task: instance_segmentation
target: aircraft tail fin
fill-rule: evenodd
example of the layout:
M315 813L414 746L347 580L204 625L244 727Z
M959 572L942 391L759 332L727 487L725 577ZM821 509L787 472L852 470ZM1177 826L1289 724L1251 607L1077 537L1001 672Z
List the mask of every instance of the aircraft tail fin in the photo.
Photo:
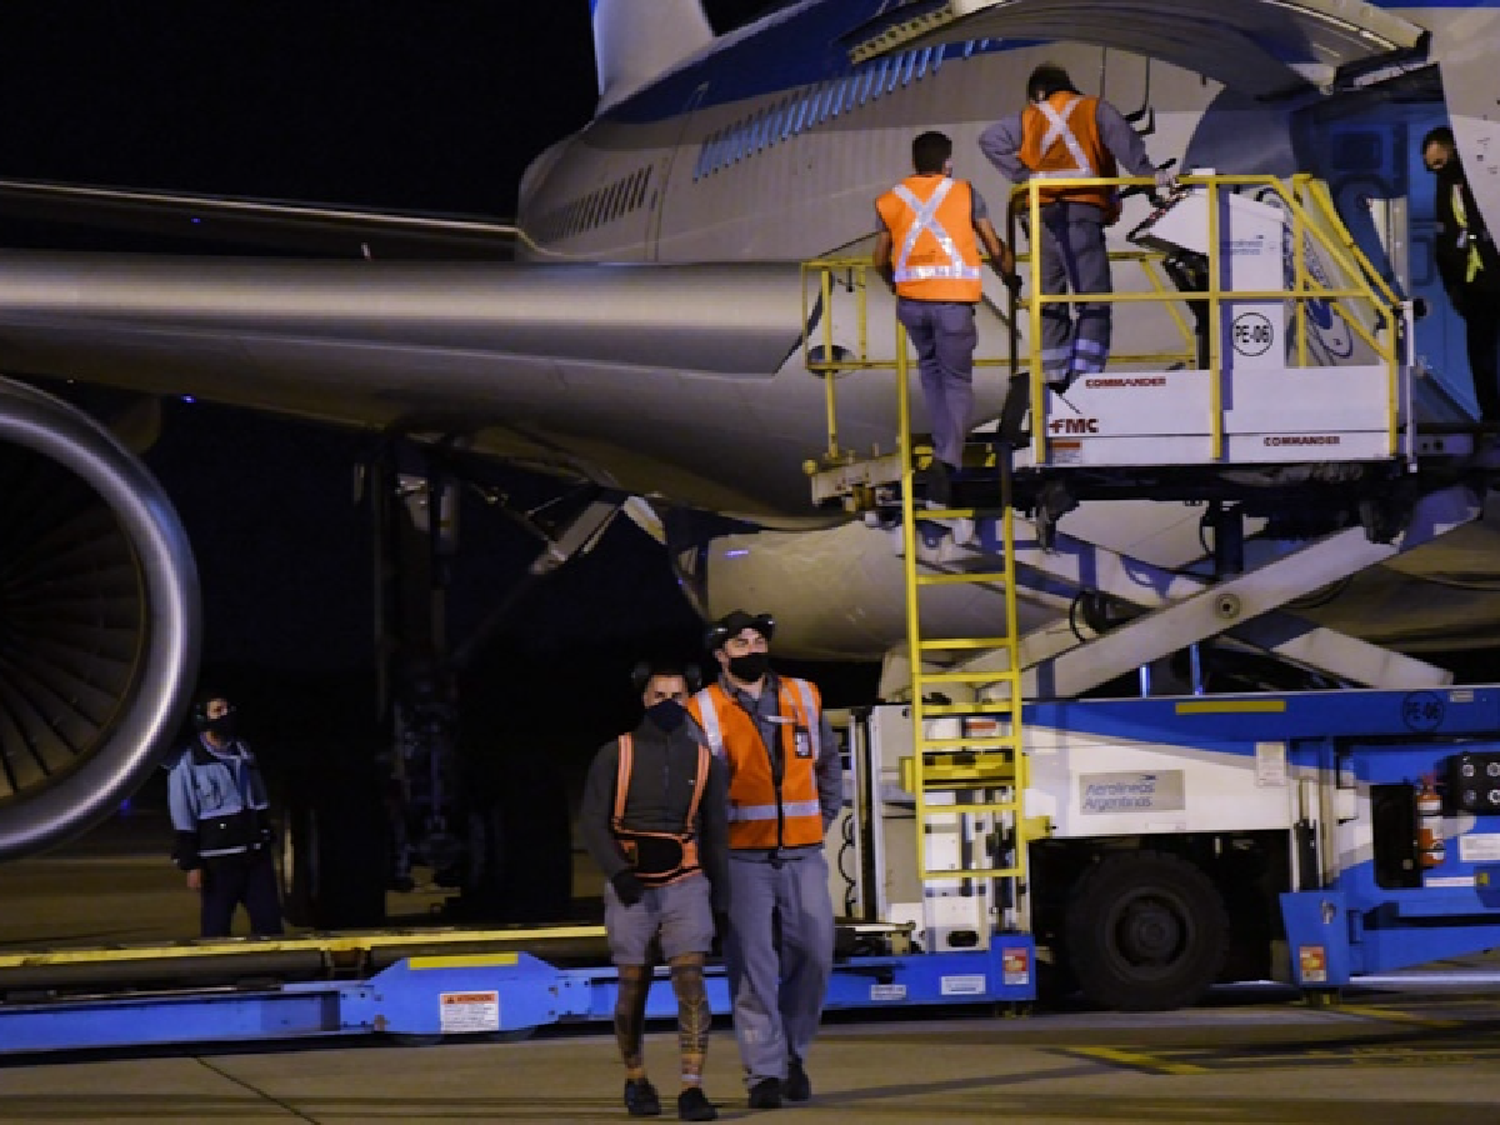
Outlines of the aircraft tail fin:
M601 110L618 102L680 60L711 43L715 37L700 0L592 0L592 20Z

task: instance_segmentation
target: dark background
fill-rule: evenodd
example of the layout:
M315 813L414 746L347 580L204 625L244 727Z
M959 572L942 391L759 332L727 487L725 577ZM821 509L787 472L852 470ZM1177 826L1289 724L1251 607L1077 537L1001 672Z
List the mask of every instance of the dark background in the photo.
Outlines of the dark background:
M587 0L524 4L503 0L384 0L380 3L24 2L0 10L0 176L510 218L521 173L537 153L587 123L597 96ZM163 437L147 457L176 503L197 552L206 614L205 686L237 695L251 740L271 759L323 753L329 743L380 743L373 674L373 567L369 512L354 501L354 467L376 450L377 436L290 423L203 403L167 402ZM571 563L519 603L463 683L465 743L500 768L515 754L552 756L573 787L592 750L636 717L627 671L641 655L697 656L701 626L679 593L660 549L622 517L591 555ZM462 553L455 565L451 631L459 643L519 579L541 545L472 503L465 511ZM141 235L32 223L0 223L0 245L203 253L254 248L163 244ZM833 702L873 690L871 672L801 668L824 681ZM721 0L709 12L721 31L768 5L762 0ZM515 475L500 482L526 505L546 499L549 486Z

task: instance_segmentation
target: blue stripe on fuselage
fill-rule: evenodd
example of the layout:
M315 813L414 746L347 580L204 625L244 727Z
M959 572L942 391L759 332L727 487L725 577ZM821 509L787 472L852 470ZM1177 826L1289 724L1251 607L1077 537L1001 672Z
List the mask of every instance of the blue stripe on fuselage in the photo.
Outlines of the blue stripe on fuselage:
M846 76L860 69L852 65L839 38L874 16L882 5L880 0L826 0L789 15L772 17L758 29L728 36L702 58L664 77L603 114L604 119L641 125L679 115L696 96L698 108L735 103ZM945 61L973 53L1012 50L1034 44L1034 40L989 40L969 44L958 42L942 48Z

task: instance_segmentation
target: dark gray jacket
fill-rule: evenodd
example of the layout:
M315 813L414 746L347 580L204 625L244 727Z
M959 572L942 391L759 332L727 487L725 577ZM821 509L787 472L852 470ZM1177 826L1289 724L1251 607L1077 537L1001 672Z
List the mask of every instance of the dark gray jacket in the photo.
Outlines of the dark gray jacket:
M647 718L633 731L634 755L630 789L626 799L624 826L642 832L679 832L683 827L697 778L701 733L690 718L668 736ZM597 754L588 773L580 813L580 829L585 847L608 879L630 867L611 828L615 802L619 757L617 740L604 745ZM725 910L728 902L727 859L727 777L724 763L710 755L710 771L699 805L696 829L700 865L711 883L714 909Z

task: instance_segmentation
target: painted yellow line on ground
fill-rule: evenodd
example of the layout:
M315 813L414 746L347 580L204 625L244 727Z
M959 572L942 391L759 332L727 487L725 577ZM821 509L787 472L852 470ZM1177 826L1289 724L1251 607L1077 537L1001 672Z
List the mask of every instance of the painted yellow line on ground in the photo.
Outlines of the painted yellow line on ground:
M1463 1026L1465 1021L1445 1019L1433 1019L1395 1009L1340 1003L1332 1011L1383 1022L1406 1024L1435 1029L1445 1029Z
M1189 1063L1175 1062L1156 1056L1105 1047L1067 1048L1068 1053L1133 1068L1178 1075L1209 1073L1211 1069Z

